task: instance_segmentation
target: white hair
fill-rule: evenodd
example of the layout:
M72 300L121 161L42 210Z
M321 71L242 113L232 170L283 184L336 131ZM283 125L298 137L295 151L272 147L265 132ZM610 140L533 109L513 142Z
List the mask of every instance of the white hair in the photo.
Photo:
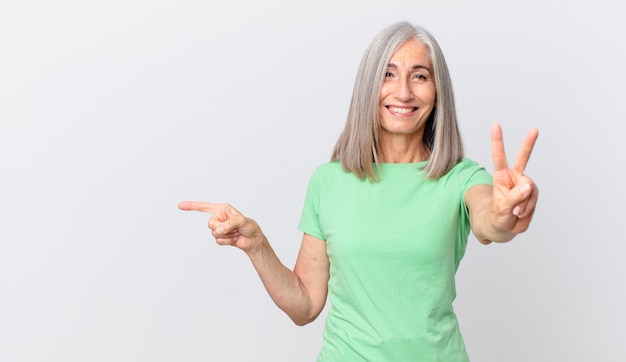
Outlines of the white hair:
M458 127L452 83L447 65L441 49L433 36L424 28L405 22L399 22L384 29L376 35L363 55L356 77L352 98L345 127L336 144L331 159L335 161L340 161L344 169L354 173L361 178L377 179L375 167L377 163L378 135L380 126L379 113L379 95L389 61L400 46L410 39L418 39L427 47L433 69L436 92L436 104L426 124L423 139L424 145L430 153L425 169L429 178L438 178L445 174L463 158L463 146Z

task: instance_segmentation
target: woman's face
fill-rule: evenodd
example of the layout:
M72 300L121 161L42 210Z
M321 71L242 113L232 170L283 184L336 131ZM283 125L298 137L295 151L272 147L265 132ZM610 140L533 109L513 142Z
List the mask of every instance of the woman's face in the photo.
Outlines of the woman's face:
M379 109L381 125L381 133L388 135L418 135L420 140L424 130L424 126L435 105L436 97L436 92L432 67L428 50L422 42L416 39L412 39L405 42L390 59L380 93L379 104Z

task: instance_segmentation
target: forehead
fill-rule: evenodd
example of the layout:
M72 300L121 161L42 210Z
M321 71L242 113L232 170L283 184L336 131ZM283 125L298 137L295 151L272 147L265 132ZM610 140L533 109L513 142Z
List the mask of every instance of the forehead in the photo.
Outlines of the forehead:
M391 57L390 63L400 67L402 65L410 67L414 65L421 65L431 67L430 53L426 45L416 38L411 38L402 44Z

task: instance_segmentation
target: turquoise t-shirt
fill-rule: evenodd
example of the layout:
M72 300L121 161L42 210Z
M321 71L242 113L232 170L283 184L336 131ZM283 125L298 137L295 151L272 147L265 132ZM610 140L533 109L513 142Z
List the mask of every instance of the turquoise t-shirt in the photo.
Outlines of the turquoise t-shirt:
M379 182L361 180L353 174L344 171L339 162L331 162L318 167L311 178L299 227L300 231L326 241L326 248L330 263L329 296L331 305L326 320L323 346L317 362L342 362L373 361L377 362L430 361L469 361L452 305L455 295L455 273L464 254L470 229L464 195L468 188L478 184L492 184L492 178L481 166L465 158L449 172L437 180L427 179L423 170L426 163L379 164Z

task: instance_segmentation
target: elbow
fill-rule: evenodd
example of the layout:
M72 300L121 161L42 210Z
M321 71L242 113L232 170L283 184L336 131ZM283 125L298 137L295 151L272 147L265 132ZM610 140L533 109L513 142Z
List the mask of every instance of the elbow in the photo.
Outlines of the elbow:
M312 322L312 320L304 319L292 319L295 325L300 326L304 326Z
M312 322L317 319L317 318L321 312L321 310L311 314L306 315L294 316L290 316L290 317L294 323L298 326L304 326Z
M321 311L319 311L311 314L293 315L289 315L289 316L294 323L298 326L304 326L316 320L319 315Z
M316 319L315 317L311 318L310 317L306 318L302 318L302 317L299 318L295 317L291 317L291 319L294 323L295 325L300 326L304 326L312 322Z

